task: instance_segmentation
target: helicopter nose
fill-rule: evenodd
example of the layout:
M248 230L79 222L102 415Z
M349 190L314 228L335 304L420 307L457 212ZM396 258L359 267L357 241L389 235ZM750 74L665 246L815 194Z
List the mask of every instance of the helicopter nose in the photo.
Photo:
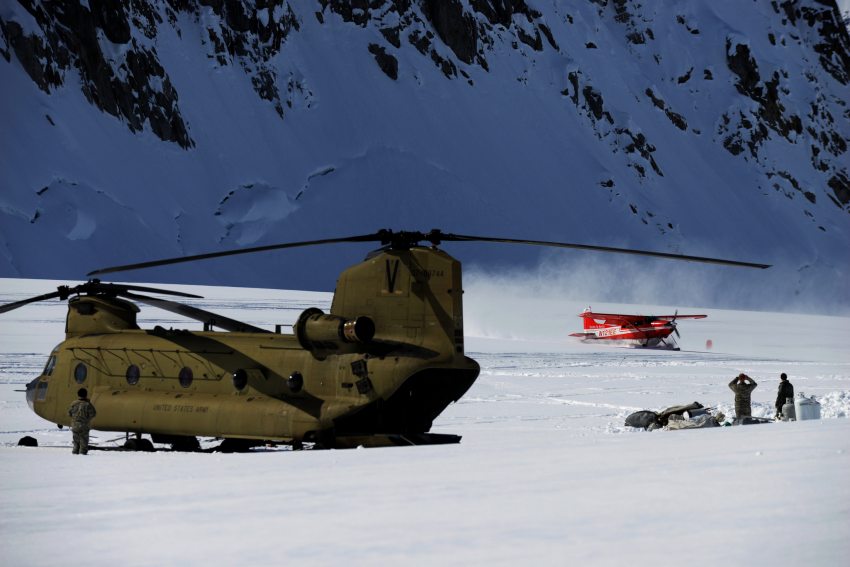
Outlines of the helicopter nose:
M39 381L38 377L26 384L26 398L29 408L34 411L34 404L36 395L37 385Z

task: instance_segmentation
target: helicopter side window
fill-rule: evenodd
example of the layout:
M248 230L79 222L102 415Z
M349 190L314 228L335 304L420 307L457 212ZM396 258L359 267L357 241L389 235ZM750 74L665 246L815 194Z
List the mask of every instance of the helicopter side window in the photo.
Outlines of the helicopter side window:
M44 375L51 376L56 364L56 355L51 355L48 360L46 364L45 368L43 372Z
M132 363L127 369L126 374L126 380L129 385L134 385L139 382L140 374L140 370L138 366Z
M81 362L77 364L74 370L74 376L75 380L78 384L82 384L86 380L87 374L87 368L85 364Z
M247 372L243 369L239 369L232 374L233 384L236 389L240 391L244 389L247 385L248 381L248 376Z
M296 393L300 392L303 387L304 382L303 375L299 372L295 370L288 378L286 383L288 388L292 393Z
M183 367L179 374L179 382L182 387L187 388L192 384L193 378L193 374L192 370L188 367Z

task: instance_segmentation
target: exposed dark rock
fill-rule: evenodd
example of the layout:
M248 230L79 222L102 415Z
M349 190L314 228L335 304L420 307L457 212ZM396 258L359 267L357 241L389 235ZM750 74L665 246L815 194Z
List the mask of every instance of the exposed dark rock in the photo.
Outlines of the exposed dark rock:
M96 26L102 29L107 38L112 42L118 44L125 44L129 42L131 37L130 28L126 13L122 3L105 0L89 0L89 6Z
M683 131L687 130L688 124L686 120L683 116L668 109L664 112L668 118L674 126Z
M677 15L676 18L677 23L682 24L691 35L699 35L700 31L696 27L692 27L687 21L685 17L681 15Z
M799 9L800 16L810 28L819 28L814 36L817 41L813 48L820 55L819 62L823 68L842 84L846 85L850 84L850 38L847 28L843 22L836 2L821 1L820 6L806 5Z
M727 39L727 66L739 78L735 85L738 91L758 104L757 109L751 119L741 113L738 126L739 133L725 137L724 146L734 155L738 155L741 141L749 148L751 156L758 159L760 145L768 138L770 129L793 144L795 135L800 135L803 131L802 121L798 115L786 113L786 108L781 99L780 93L790 92L786 87L780 87L783 75L775 70L769 80L763 81L756 62L750 51L748 46L740 43L733 45L730 39ZM721 132L727 129L723 127Z
M515 48L521 43L539 52L543 49L543 37L553 48L559 49L550 28L543 21L540 13L528 7L524 0L406 0L319 0L323 8L340 16L344 21L363 26L372 21L391 45L400 47L403 35L423 55L429 57L448 78L455 78L460 74L471 82L469 75L458 72L456 62L471 65L477 64L487 72L486 52L495 45L496 37L506 32ZM453 57L447 58L443 51L434 48L435 37L450 49ZM531 25L527 27L516 25L515 16L522 16ZM393 14L388 26L381 25L387 14Z
M736 87L743 94L752 98L761 98L761 90L758 86L761 80L755 60L752 56L748 46L740 43L735 45L734 51L731 50L732 46L731 40L727 39L726 43L727 57L727 65L731 71L739 77Z
M400 32L399 27L395 26L393 27L385 27L380 29L380 31L386 40L396 48L400 48L401 44L400 39Z
M660 109L663 110L667 107L663 100L655 96L654 92L648 87L645 92L645 93L652 101L655 106Z
M573 88L571 99L576 106L578 106L579 100L578 96L579 88L578 73L574 71L568 74L568 78Z
M384 47L374 44L370 44L368 49L373 55L382 71L389 77L394 80L397 80L398 76L398 60L392 55L387 53Z
M368 0L319 0L324 8L328 8L333 12L341 16L344 21L353 23L364 28L371 18L370 6Z
M547 25L541 23L538 27L543 34L547 39L548 42L553 49L557 50L559 49L558 45L555 40L551 31Z
M850 201L850 179L845 172L839 171L832 176L827 182L828 186L832 189L838 202L843 206L847 206Z
M740 154L744 151L743 145L739 135L734 134L727 137L723 140L723 145L732 155L736 156Z
M634 134L627 128L620 128L615 131L619 134L627 136L630 141L624 148L625 153L637 153L650 164L654 172L660 176L664 175L655 161L652 153L657 149L653 145L649 143L643 133ZM637 164L631 164L644 178L645 172L643 167Z
M426 35L422 34L417 30L412 31L408 37L408 41L423 55L427 55L431 47L431 41Z
M588 107L597 121L605 117L609 123L613 124L613 119L609 113L605 111L603 98L600 92L588 85L582 91L586 103Z
M434 62L441 70L447 78L452 78L457 76L457 69L453 62L439 55L435 50L431 50L430 54L431 58Z
M533 36L530 35L521 28L517 28L517 33L520 40L521 41L536 51L542 51L543 47L541 38L539 33L535 31L535 35Z
M425 6L429 20L434 26L440 39L447 45L462 62L469 64L473 62L477 53L477 27L472 16L464 11L464 7L460 0L425 0Z
M640 18L630 10L630 2L627 0L612 0L615 14L614 20L622 24L626 27L626 38L628 42L637 45L641 45L646 43L646 37L655 38L650 28L641 28L639 25ZM631 8L637 11L642 7L639 3L632 3Z
M656 96L652 89L647 88L645 93L652 101L656 107L664 111L668 119L679 129L683 131L687 130L688 125L686 119L681 115L673 111L666 104L662 99Z
M3 22L3 31L11 51L13 51L23 68L38 87L45 92L50 92L53 87L60 86L63 82L62 71L68 68L67 53L61 53L54 57L54 52L42 42L41 38L35 35L25 36L21 27L17 22Z

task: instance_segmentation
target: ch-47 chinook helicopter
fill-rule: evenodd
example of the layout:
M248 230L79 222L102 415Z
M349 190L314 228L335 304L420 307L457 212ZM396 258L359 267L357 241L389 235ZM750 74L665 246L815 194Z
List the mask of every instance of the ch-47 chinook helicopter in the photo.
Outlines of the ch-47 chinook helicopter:
M41 375L27 384L26 397L35 414L61 426L71 424L66 411L81 386L87 388L97 409L92 428L128 434L127 449L151 450L153 446L142 434L178 449L198 449L197 436L223 439L222 450L272 442L300 448L306 443L325 448L456 443L459 435L429 433L435 418L469 389L479 374L479 364L464 353L461 263L437 247L443 242L485 242L523 244L613 252L763 269L766 265L683 255L577 244L459 235L433 230L428 233L382 230L374 234L255 247L118 266L92 271L90 276L239 254L334 243L379 242L382 246L339 276L329 314L310 307L299 316L291 334L272 332L175 301L138 294L144 292L190 297L198 296L139 286L103 283L98 279L0 307L0 314L36 301L57 298L68 300L65 340L53 350ZM204 331L143 329L136 324L137 301L204 322Z

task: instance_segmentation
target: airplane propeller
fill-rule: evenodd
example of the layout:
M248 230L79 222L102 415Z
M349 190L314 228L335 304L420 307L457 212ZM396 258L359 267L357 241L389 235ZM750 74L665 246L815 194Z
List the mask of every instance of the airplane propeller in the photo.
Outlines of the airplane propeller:
M88 276L101 275L105 274L228 256L283 249L326 244L363 242L379 242L390 249L405 250L426 241L436 246L444 242L484 242L518 244L564 248L619 253L724 265L765 269L771 265L705 257L641 250L581 244L508 238L464 235L445 233L438 229L433 229L426 233L418 231L393 231L386 228L375 233L345 237L276 244L178 257L103 268L90 272Z
M680 335L677 329L677 325L676 325L675 321L678 315L678 310L676 310L672 319L670 322L673 328L673 332L674 332L677 338L680 338Z

